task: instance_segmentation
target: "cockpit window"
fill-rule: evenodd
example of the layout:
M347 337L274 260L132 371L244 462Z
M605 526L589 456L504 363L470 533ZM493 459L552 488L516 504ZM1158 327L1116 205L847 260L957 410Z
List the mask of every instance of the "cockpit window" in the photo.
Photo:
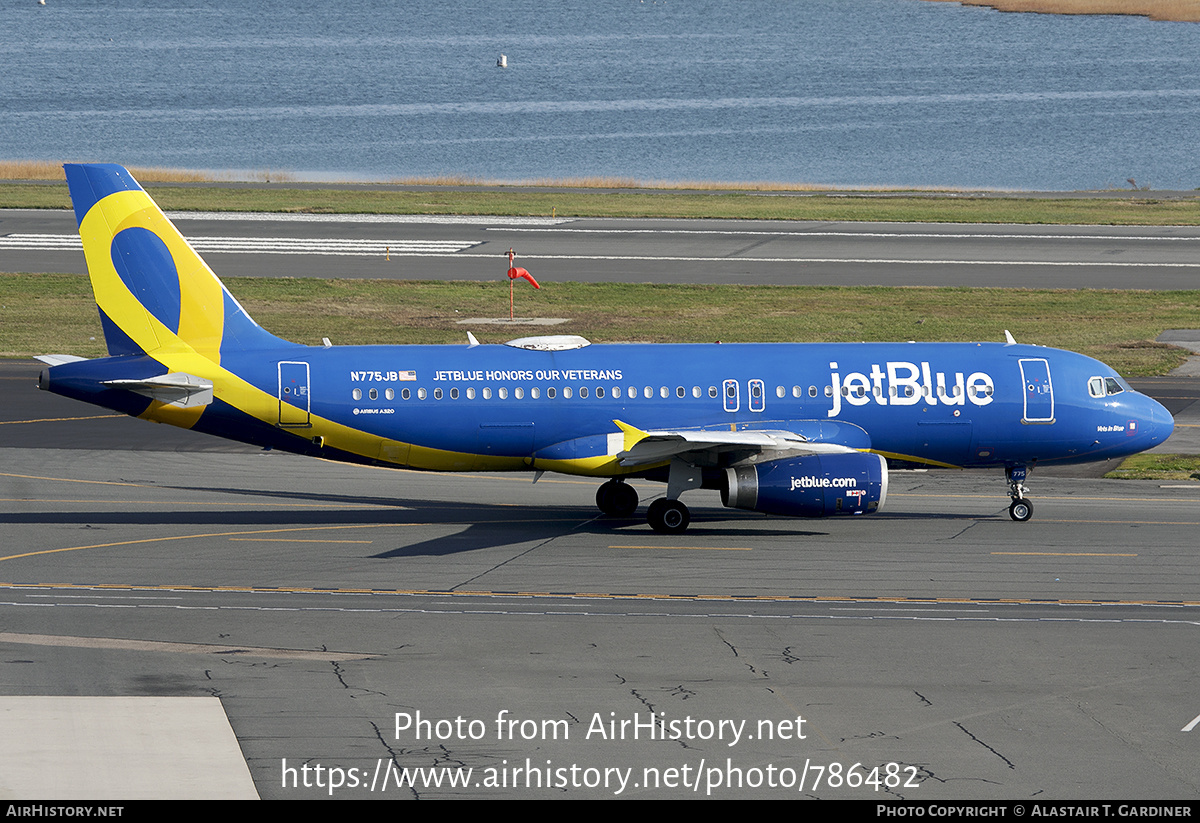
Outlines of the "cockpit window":
M1122 393L1126 389L1118 379L1114 377L1100 377L1098 376L1089 378L1088 384L1089 394L1094 397L1101 398Z

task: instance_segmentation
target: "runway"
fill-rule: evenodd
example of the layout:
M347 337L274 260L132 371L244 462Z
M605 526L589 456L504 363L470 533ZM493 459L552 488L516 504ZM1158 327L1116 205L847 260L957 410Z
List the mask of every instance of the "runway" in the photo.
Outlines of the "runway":
M992 286L1070 288L1192 289L1200 282L1200 227L1037 226L698 220L306 215L179 213L170 216L221 276L330 277L442 280L503 278L510 247L538 278L552 281L860 285ZM0 272L85 272L73 218L68 211L0 210Z
M606 520L592 506L595 482L555 476L422 474L350 466L256 450L105 413L34 389L35 363L0 367L0 651L5 662L2 694L218 695L262 797L786 797L946 799L1192 799L1200 789L1195 535L1200 524L1200 484L1108 481L1035 472L1029 484L1038 510L1029 524L1009 521L1003 479L990 473L895 472L885 512L861 519L800 521L722 509L715 494L690 491L694 526L682 537L655 536L640 518ZM1171 378L1144 385L1185 420L1196 418L1196 384ZM662 486L637 484L644 505Z

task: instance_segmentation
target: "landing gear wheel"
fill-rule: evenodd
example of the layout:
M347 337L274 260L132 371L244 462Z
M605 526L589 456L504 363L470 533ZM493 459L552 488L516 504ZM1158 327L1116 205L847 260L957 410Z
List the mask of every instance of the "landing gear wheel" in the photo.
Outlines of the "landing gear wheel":
M1009 512L1011 519L1018 522L1023 522L1027 521L1032 517L1033 509L1033 505L1031 501L1025 497L1021 499L1014 499L1010 505Z
M624 481L610 480L598 488L596 495L596 505L604 514L612 516L625 517L632 515L637 508L639 501L638 493Z
M690 522L690 512L686 505L677 500L658 499L653 502L648 509L647 514L649 525L657 532L665 534L681 534L686 530Z

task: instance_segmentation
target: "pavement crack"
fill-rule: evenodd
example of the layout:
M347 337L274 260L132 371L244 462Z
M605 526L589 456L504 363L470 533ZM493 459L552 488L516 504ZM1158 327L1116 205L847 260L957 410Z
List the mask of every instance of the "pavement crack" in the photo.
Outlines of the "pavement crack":
M715 628L713 630L722 643L723 643L728 647L735 657L739 657L736 647L725 638L719 629Z
M917 697L924 705L932 707L933 705L931 701L918 691L913 690L913 692Z
M397 773L401 771L401 768L398 759L400 752L393 748L388 741L380 726L373 721L369 723L374 730L376 737L382 745ZM421 799L416 787L410 784L407 788L411 793L414 799ZM386 792L386 785L381 788ZM388 775L385 773L385 784ZM405 788L402 785L397 788Z
M961 537L974 528L979 525L980 521L978 520L974 520L955 533L942 539L946 541L954 541Z
M346 679L346 671L338 661L330 661L332 666L335 677L344 689L359 693L350 695L352 699L356 699L361 696L373 694L383 697L387 697L384 693L367 689L362 687L355 687L348 683Z
M960 723L955 720L954 725L956 726L973 740L995 755L1005 763L1010 769L1015 770L1015 764L1010 760L1001 754L991 746L987 744L975 735L969 731Z
M448 591L453 591L469 585L515 561L520 559L553 542L563 535L552 535L539 541L525 550L509 557L453 586L449 587Z

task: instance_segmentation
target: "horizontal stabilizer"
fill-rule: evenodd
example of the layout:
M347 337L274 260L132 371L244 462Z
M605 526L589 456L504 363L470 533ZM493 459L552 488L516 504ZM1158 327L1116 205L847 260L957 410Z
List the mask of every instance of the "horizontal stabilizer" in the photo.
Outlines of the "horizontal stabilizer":
M62 354L49 354L47 355L38 355L34 358L48 365L53 366L61 365L66 363L79 362L83 361L87 359L79 356Z
M209 380L185 373L174 373L145 379L119 379L103 381L104 385L134 392L158 401L166 405L182 408L210 405L213 401L213 383Z

